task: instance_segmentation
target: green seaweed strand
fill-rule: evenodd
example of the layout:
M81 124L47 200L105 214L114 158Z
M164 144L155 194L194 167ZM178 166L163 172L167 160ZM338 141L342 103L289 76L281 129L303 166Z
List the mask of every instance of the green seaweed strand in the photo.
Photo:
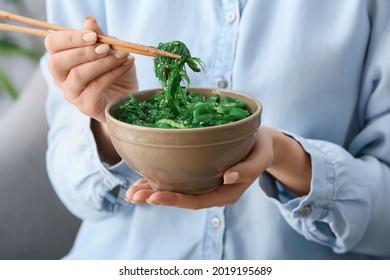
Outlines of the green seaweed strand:
M248 117L250 114L246 107L245 103L239 99L227 96L222 98L219 93L207 98L198 93L192 92L187 92L186 88L190 85L190 80L187 74L186 65L195 72L199 72L204 70L203 63L199 58L192 57L188 49L185 44L179 41L164 43L160 43L158 47L159 49L181 55L181 59L172 58L160 56L154 58L154 66L155 74L164 90L158 92L149 100L143 101L139 101L131 94L129 94L130 98L120 106L121 111L118 115L118 119L125 122L136 125L150 127L179 129L188 128L195 128L220 125L225 124Z
M203 62L198 58L192 57L190 51L184 43L180 41L173 41L165 43L160 43L157 48L162 50L180 55L182 59L177 59L164 56L157 56L154 60L154 68L155 74L159 81L163 89L165 95L165 99L168 105L171 109L174 115L178 115L181 114L181 105L186 106L186 89L190 84L190 79L188 76L186 69L186 65L195 72L200 72L203 68Z

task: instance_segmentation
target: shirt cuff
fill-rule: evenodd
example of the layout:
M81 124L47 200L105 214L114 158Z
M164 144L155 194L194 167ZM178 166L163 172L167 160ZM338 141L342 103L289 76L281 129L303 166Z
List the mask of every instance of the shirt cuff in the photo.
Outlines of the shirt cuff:
M113 166L103 162L102 165L111 175L109 176L115 176L119 183L113 187L103 198L102 206L105 211L110 212L115 212L120 208L130 204L124 198L125 194L130 186L136 181L141 178L142 178L136 171L130 168L123 160Z
M336 239L334 234L324 218L327 216L330 210L330 205L335 193L335 182L336 178L335 171L335 167L330 158L321 148L317 147L318 141L308 140L292 134L283 132L290 137L295 139L311 157L312 165L312 176L310 190L309 194L302 196L297 196L291 192L273 177L266 172L259 178L260 187L264 192L278 208L285 219L292 227L303 235L308 239L336 248Z
M135 170L128 166L126 162L122 160L118 163L113 165L101 161L92 131L90 131L89 137L88 141L90 142L91 146L94 146L92 158L97 162L100 173L103 177L104 181L108 182L103 189L100 189L102 200L101 204L104 211L111 212L116 212L119 208L130 205L124 198L126 192L129 187L134 184L134 182L141 178L141 177ZM87 127L90 127L89 123Z

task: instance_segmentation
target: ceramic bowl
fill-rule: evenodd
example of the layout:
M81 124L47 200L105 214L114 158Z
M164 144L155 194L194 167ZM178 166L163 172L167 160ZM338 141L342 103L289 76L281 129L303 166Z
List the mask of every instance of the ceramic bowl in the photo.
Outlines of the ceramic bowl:
M259 101L252 97L239 92L223 89L189 87L189 91L196 92L208 97L218 92L222 96L229 96L244 101L251 114L249 117L232 123L217 126L201 128L177 129L153 128L138 126L119 121L116 117L121 106L129 97L119 99L112 102L107 106L105 113L110 136L115 149L125 162L148 180L151 187L156 190L170 191L193 194L207 192L215 189L223 183L223 172L229 167L245 159L251 150L255 140L261 120L262 105ZM138 92L135 96L139 100L149 100L159 89L152 89Z

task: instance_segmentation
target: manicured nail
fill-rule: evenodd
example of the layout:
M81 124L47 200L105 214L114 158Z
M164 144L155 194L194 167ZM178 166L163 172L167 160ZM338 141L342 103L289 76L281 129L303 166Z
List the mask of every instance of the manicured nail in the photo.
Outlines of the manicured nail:
M235 171L233 172L232 172L228 174L224 177L224 183L227 184L232 184L236 182L239 178L239 173Z
M98 54L104 54L109 52L110 50L110 46L107 44L102 44L98 46L95 49L95 53Z
M96 21L96 19L92 16L87 16L86 15L85 20L89 20L95 23Z
M131 199L126 196L125 195L124 200L130 203L136 204L136 202L132 199Z
M121 59L129 56L129 53L128 52L120 51L116 51L114 55L115 55L116 58Z
M91 43L96 42L97 38L97 34L93 32L89 32L85 34L82 37L85 42Z
M123 65L129 65L133 63L134 61L134 57L129 57L126 62L125 61Z
M156 206L161 205L159 203L153 202L148 199L146 199L146 202L151 205Z

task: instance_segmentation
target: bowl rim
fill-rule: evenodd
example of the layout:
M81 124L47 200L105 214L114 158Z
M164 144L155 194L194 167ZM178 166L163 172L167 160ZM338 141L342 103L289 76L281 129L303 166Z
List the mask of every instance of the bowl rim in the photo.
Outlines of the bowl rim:
M205 87L198 86L196 87L188 87L187 90L191 90L195 92L198 89L203 90L207 89L213 91L227 91L249 99L253 101L257 106L256 111L249 116L243 119L229 123L214 126L195 128L183 128L179 129L169 128L163 128L149 127L137 125L132 124L121 121L111 115L110 110L116 104L124 101L129 99L128 95L118 98L112 101L106 106L105 111L106 123L108 123L108 119L112 122L125 127L140 130L151 130L162 133L170 133L174 131L176 133L187 133L190 131L198 131L200 132L212 129L215 130L221 129L225 129L230 126L230 127L239 125L248 121L254 118L258 118L262 114L263 108L262 103L258 99L251 95L238 91L229 89L225 89L210 87ZM149 89L138 91L134 94L141 94L146 92L155 91L160 91L164 89L160 88L152 88Z

